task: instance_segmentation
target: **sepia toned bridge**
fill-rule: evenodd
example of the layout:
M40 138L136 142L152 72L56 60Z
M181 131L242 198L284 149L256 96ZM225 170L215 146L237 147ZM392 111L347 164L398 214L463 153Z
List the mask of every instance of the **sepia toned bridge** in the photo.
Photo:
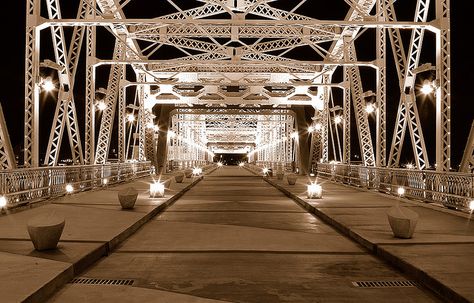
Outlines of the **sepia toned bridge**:
M411 299L417 302L460 301L474 299L462 281L450 283L449 274L420 263L414 255L427 254L429 264L437 264L439 252L454 253L453 245L463 246L459 258L466 262L474 239L474 231L469 224L474 205L474 122L458 165L452 165L451 60L450 0L417 0L410 4L387 0L294 1L272 0L199 0L195 1L95 0L26 0L25 89L23 147L21 154L14 154L4 114L0 109L0 227L0 253L47 260L38 279L25 291L14 291L8 302L42 302L56 293L51 302L80 302L84 292L92 302L104 302L86 279L119 281L116 290L101 286L110 302L153 302L152 298L178 302L309 302L317 296L333 302L374 302ZM66 255L60 258L33 250L23 224L44 209L66 214L66 230L57 249ZM408 240L394 239L384 212L396 203L415 210L420 216L420 237ZM139 191L136 209L128 212L117 207L117 192L132 186ZM275 275L283 275L295 266L295 286L287 276L281 286L272 275L258 275L283 262L287 253L288 267L275 268ZM317 262L316 257L328 257L324 264L341 264L349 269L332 272ZM353 286L315 286L328 278L337 285L346 274ZM321 186L324 198L317 203L308 191L311 184ZM418 107L429 99L434 115L422 118ZM128 254L135 254L144 272L138 273L129 265ZM229 278L225 275L243 266L259 268L251 271L254 281L239 270ZM355 284L368 280L377 282L368 295ZM164 184L164 192L157 201L149 184ZM56 100L54 111L45 110L40 102L47 97ZM469 282L469 268L455 262L454 268ZM102 256L112 254L92 269L87 276L77 277ZM73 278L90 286L68 286L56 292ZM357 215L357 224L344 218L340 210ZM167 257L184 266L185 270L164 264ZM162 266L150 265L141 259L145 253ZM4 261L21 267L32 259ZM193 175L180 183L173 177L184 174ZM173 280L189 274L184 281L189 289ZM210 261L215 257L223 266L217 270ZM39 140L45 129L49 132L48 140ZM249 292L235 291L240 282ZM355 272L369 271L374 270L364 278ZM411 244L408 254L397 250ZM55 267L60 274L42 272ZM193 259L208 266L192 266ZM319 277L305 279L309 271ZM202 284L198 273L206 270ZM355 261L361 268L349 268ZM290 176L298 180L290 186ZM303 265L313 266L318 274Z

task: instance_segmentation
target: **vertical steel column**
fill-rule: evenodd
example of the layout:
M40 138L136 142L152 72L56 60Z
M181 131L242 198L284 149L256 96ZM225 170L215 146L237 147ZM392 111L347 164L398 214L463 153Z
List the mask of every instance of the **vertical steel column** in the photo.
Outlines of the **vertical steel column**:
M147 96L144 85L139 85L137 88L139 109L138 116L139 150L138 157L139 161L146 161L146 152L145 154L146 148L146 122L147 122L145 109L144 106L146 96ZM146 77L144 73L140 73L137 78L138 82L146 82Z
M85 164L94 164L95 135L95 106L94 108L95 100L95 67L94 62L96 58L96 26L90 26L86 28L86 81L85 90L86 88L85 97L86 97L85 104L85 153L84 160ZM92 6L88 5L87 12L87 18L95 18L95 0L92 1Z
M322 156L323 162L328 162L329 156L329 123L331 123L329 116L329 87L324 85L323 90L323 97L324 107L322 111L321 120L322 126L321 131L322 151ZM323 83L326 84L330 83L329 75L323 75Z
M26 7L26 23L25 72L25 117L24 121L25 125L24 132L24 167L39 167L39 80L40 38L40 33L37 27L40 16L40 0L27 0Z
M12 147L6 123L4 117L4 112L0 103L0 169L13 169L17 168L15 158Z
M125 153L126 147L125 149L126 125L126 83L127 85L126 76L126 67L125 64L122 68L122 72L123 78L120 82L118 90L118 116L117 114L118 122L118 160L120 163L125 162L126 157Z
M436 17L439 22L440 28L436 36L436 77L439 82L439 86L436 91L436 170L441 171L449 171L451 167L451 161L450 157L451 153L451 136L450 132L451 128L451 123L450 119L451 113L451 78L450 67L451 69L450 54L450 0L436 0Z
M385 28L379 26L376 30L377 67L376 100L377 104L376 109L377 113L376 143L376 156L375 163L376 167L386 166L386 32ZM386 12L385 0L377 0L377 19L381 22L385 20L385 10Z
M351 125L351 96L349 80L349 73L348 68L344 66L343 69L344 84L343 93L343 124L344 122L343 129L343 154L342 161L346 164L350 164L351 158Z

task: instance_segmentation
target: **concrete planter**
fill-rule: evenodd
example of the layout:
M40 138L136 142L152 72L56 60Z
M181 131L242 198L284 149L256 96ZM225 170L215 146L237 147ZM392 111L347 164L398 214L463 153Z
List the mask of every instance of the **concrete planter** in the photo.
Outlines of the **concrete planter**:
M64 217L50 213L48 214L42 214L35 217L29 220L27 224L27 229L31 240L36 250L40 251L45 250L56 249L63 230L65 225L65 221Z
M185 175L183 174L179 174L174 176L176 183L182 183L184 179Z
M185 173L184 171L186 178L191 178L193 174L193 171L191 170L185 170Z
M415 230L419 215L415 212L409 209L410 208L402 207L397 205L390 208L387 212L388 220L391 227L393 233L395 237L400 238L408 239L412 237Z
M296 174L291 174L287 176L287 181L289 185L295 185L296 183L296 181L298 177Z
M284 174L283 172L278 172L277 171L276 176L278 180L283 180Z
M125 189L118 192L118 198L121 205L122 209L130 209L134 208L135 203L138 195L138 191L134 188L133 187L129 187Z

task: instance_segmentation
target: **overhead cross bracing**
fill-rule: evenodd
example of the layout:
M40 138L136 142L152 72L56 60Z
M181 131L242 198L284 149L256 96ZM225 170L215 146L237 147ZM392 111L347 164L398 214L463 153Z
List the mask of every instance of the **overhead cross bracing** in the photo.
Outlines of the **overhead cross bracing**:
M418 117L414 92L417 81L417 68L426 63L432 63L436 87L436 166L438 170L450 170L450 117L449 0L418 0L412 8L390 0L345 0L326 2L311 0L292 1L276 0L202 0L198 1L168 0L159 1L131 0L80 0L74 9L68 6L69 16L60 8L61 0L27 0L27 28L25 126L25 166L38 166L40 150L37 134L39 120L38 97L40 63L48 59L54 61L61 76L60 99L44 162L54 166L59 160L62 136L67 135L72 154L79 163L107 163L112 144L117 144L118 158L124 161L130 134L126 118L133 106L136 117L132 130L138 134L139 159L147 159L154 149L146 145L157 144L148 125L158 119L153 111L155 105L166 104L182 107L292 109L298 105L314 110L313 120L318 132L311 135L311 162L336 160L350 162L353 155L359 155L363 165L371 166L399 166L405 133L409 133L416 166L421 169L429 166L421 121ZM74 98L77 66L84 63L86 67L86 126L79 127L75 111L82 111ZM227 131L209 130L206 136L217 138L222 147L241 140L252 141L243 134L238 135L227 127ZM423 62L419 55L424 44L423 35L429 31L435 35L434 62ZM39 43L44 30L49 28L54 32L52 41L57 50L55 57L39 52ZM395 92L397 101L388 100L388 76L392 67L387 63L391 47L396 68L394 83L401 83ZM400 101L400 110L396 119L387 119L387 103ZM100 116L95 110L99 88L105 88L102 100L106 108ZM394 130L393 146L387 147L387 129ZM366 113L365 108L370 99L375 106L375 114ZM87 58L78 61L81 44L85 44ZM403 31L412 34L409 43L400 38ZM110 76L104 82L99 76L110 67ZM60 31L73 31L71 40ZM41 7L45 4L49 14L42 14ZM339 125L334 124L336 117L343 118ZM403 19L396 15L403 9ZM84 128L83 146L80 134Z
M217 153L238 153L247 154L248 160L258 162L265 161L278 162L285 166L295 160L292 151L296 148L294 139L292 135L295 131L295 115L291 110L229 109L179 109L172 112L170 121L171 127L168 133L168 157L170 161L178 162L207 159Z

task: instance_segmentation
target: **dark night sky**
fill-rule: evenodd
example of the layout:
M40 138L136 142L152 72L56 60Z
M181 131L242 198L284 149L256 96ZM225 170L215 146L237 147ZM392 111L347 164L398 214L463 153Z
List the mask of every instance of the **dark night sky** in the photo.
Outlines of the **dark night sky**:
M471 86L474 81L474 58L468 46L469 40L472 36L468 27L467 14L473 11L471 1L461 1L451 1L452 83L452 167L456 168L461 158L474 115L472 103L474 99L471 93ZM3 40L6 45L3 50L4 64L0 78L2 85L0 92L0 101L3 107L12 143L16 153L21 149L24 124L24 71L25 0L9 1L11 7L8 11L11 21L4 25L2 32ZM426 127L425 136L430 154L430 162L434 162L434 101L420 102L420 114L422 121ZM52 115L48 113L54 111L55 102L54 98L42 98L41 112L49 112L40 116L40 120L42 149L46 146L51 126ZM340 2L343 10L332 9L314 10L314 17L324 19L339 18L347 13L347 6L341 1L332 1L308 0L306 6L307 10L312 3L317 5ZM133 0L126 8L130 11L125 13L132 18L134 14L141 17L153 17L161 14L149 8L150 0ZM391 96L390 90L387 97L389 135L387 139L388 148L391 143L391 129L393 129L394 113L398 104L398 96ZM429 62L432 58L433 50L424 46L421 63ZM81 85L76 84L79 91L76 98L79 115L83 115ZM398 0L395 5L412 5L417 1L411 0ZM413 17L411 11L404 19L402 10L397 12L400 20L408 20ZM74 12L69 7L63 7L65 18L68 11ZM180 5L189 4L189 1L177 1ZM164 6L153 3L153 6L163 8ZM49 40L44 46L48 49ZM49 51L41 49L44 54ZM83 122L80 127L83 133ZM427 40L432 38L427 34ZM391 58L391 50L387 49L388 50ZM394 65L388 68L394 69ZM62 1L61 5L66 2Z

